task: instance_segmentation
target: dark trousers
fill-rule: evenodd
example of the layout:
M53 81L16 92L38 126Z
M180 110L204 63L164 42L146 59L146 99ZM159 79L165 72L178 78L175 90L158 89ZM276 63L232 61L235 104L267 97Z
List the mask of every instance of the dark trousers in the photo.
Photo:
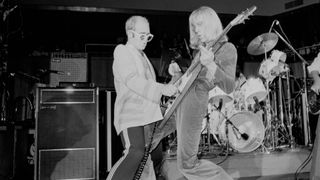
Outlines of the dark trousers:
M120 134L123 145L125 150L123 155L112 168L107 178L107 180L128 180L133 179L133 178L138 167L144 155L145 139L144 131L144 127L140 126L139 127L135 127L129 128L125 130Z

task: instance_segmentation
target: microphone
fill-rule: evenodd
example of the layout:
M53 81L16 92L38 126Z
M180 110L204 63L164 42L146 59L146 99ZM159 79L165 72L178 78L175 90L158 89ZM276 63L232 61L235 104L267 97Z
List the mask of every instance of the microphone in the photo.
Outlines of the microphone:
M221 111L223 103L223 99L221 97L219 100L219 104L217 108L218 111Z
M236 129L237 134L236 135L238 139L240 137L238 136L240 133L241 138L245 140L248 140L249 139L249 135L246 133L241 133L239 129L228 119L227 119L226 123L229 123L232 127L235 131Z
M270 27L269 32L270 33L274 25L274 24L279 25L279 21L277 20L273 20L273 21Z
M248 140L249 136L247 133L241 133L241 137L245 140Z
M54 70L46 69L39 69L39 72L44 73L52 73L60 75L64 75L66 73L63 71Z

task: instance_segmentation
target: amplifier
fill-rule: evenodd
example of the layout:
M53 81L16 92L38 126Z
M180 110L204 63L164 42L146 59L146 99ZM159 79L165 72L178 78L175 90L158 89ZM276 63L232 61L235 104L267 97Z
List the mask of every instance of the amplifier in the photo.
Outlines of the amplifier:
M87 57L87 53L57 53L55 52L51 54L50 65L50 87L58 87L60 82L87 82L88 71L87 64L88 64Z

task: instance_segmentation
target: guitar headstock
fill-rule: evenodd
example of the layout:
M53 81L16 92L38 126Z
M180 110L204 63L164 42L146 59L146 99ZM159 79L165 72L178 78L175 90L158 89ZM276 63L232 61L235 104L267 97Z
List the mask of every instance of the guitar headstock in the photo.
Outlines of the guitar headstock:
M247 18L254 13L253 12L258 8L255 6L253 6L248 9L244 11L240 14L234 19L230 22L230 25L233 26L243 23L244 23L245 20L250 18Z

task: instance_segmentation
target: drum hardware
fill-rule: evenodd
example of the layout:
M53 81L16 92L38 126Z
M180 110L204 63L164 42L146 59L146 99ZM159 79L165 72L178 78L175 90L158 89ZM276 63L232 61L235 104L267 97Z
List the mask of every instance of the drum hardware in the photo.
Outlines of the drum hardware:
M303 63L302 67L303 73L303 86L302 99L303 117L304 136L305 138L305 145L309 145L307 144L311 143L311 139L309 123L309 116L308 112L309 112L307 104L308 104L307 99L307 85L306 87L307 81L307 76L306 65L309 65L309 63L293 48L291 44L282 37L277 31L273 29L273 30L276 34L289 48L302 62ZM283 34L285 35L284 32ZM281 29L282 31L282 28Z
M287 133L287 132L285 128L284 121L284 115L283 110L284 112L283 101L283 94L282 90L283 91L282 79L280 76L278 79L278 103L279 101L278 105L279 111L277 112L279 112L278 116L280 121L276 127L279 127L275 129L277 130L275 131L279 131L279 128L281 128L286 135Z
M213 149L212 144L213 146L213 142L211 142L211 135L212 135L214 139L220 147L221 145L221 144L216 135L215 131L212 131L212 129L210 123L210 113L208 112L205 117L204 120L205 121L204 124L205 124L201 133L202 135L205 131L207 135L207 136L203 138L202 137L202 141L205 147L203 148L202 149L200 153L201 154L206 153L203 151L207 150L209 152ZM215 105L217 104L210 104L216 109L212 110L211 111L212 114L212 111L221 112L221 111L223 104L223 99L221 98L220 97L218 106ZM216 118L220 119L220 112ZM221 92L223 92L222 89ZM215 102L214 100L213 102Z
M219 146L221 146L221 144L218 139L216 135L216 134L211 132L212 130L210 124L210 117L209 112L205 117L205 126L202 131L201 133L202 135L205 131L207 135L206 137L202 137L203 140L202 141L204 145L204 147L202 149L200 154L209 153L213 148L213 142L211 142L211 134ZM206 151L208 152L205 152Z
M166 151L169 156L174 156L176 155L177 143L177 138L176 131L172 133L167 136L166 139L167 144L166 145Z
M272 116L273 113L270 111L272 111L270 99L269 81L268 80L264 83L266 83L267 93L268 91L266 99L266 104L264 108L265 116L265 124L266 122L265 129L265 137L264 142L265 148L263 149L266 150L269 154L268 148L270 148L265 146L267 146L271 144L272 151L273 149L274 151L275 144L275 140L274 127L272 124L272 119L274 119Z
M267 122L266 140L266 144L272 144L271 146L273 150L277 147L279 142L284 138L288 139L291 148L293 145L293 141L291 120L292 120L291 110L291 106L288 105L288 112L285 114L288 115L286 119L288 120L287 124L288 132L285 127L284 122L284 105L283 95L282 91L283 91L281 78L285 75L287 80L288 102L290 102L291 95L289 91L290 84L288 83L289 77L289 66L285 62L287 55L279 50L273 50L269 58L264 60L261 64L259 69L259 73L266 81L267 92L272 94L273 105L270 104L270 96L267 97L267 108L270 108L265 111L268 117L266 120ZM269 87L271 87L273 80L278 76L278 98L276 93L275 86L273 91L269 92ZM255 104L257 104L257 100L255 100ZM270 107L275 107L273 109ZM281 137L278 136L281 135Z
M266 127L266 133L265 140L264 142L266 147L272 150L275 150L281 146L285 141L286 139L289 143L290 138L286 128L285 129L284 121L284 117L283 110L284 110L282 102L282 86L280 83L281 78L279 76L279 79L278 88L273 90L269 92L267 97L266 100L266 106L264 107ZM269 86L267 86L268 92L269 90ZM266 81L267 85L270 82Z
M286 72L286 75L287 79L286 77L287 89L287 103L288 101L287 105L288 113L287 111L288 117L288 122L287 126L289 131L290 143L290 147L293 148L295 147L295 142L292 131L292 121L293 117L291 105L291 95L290 86L291 88L290 81L290 70Z

